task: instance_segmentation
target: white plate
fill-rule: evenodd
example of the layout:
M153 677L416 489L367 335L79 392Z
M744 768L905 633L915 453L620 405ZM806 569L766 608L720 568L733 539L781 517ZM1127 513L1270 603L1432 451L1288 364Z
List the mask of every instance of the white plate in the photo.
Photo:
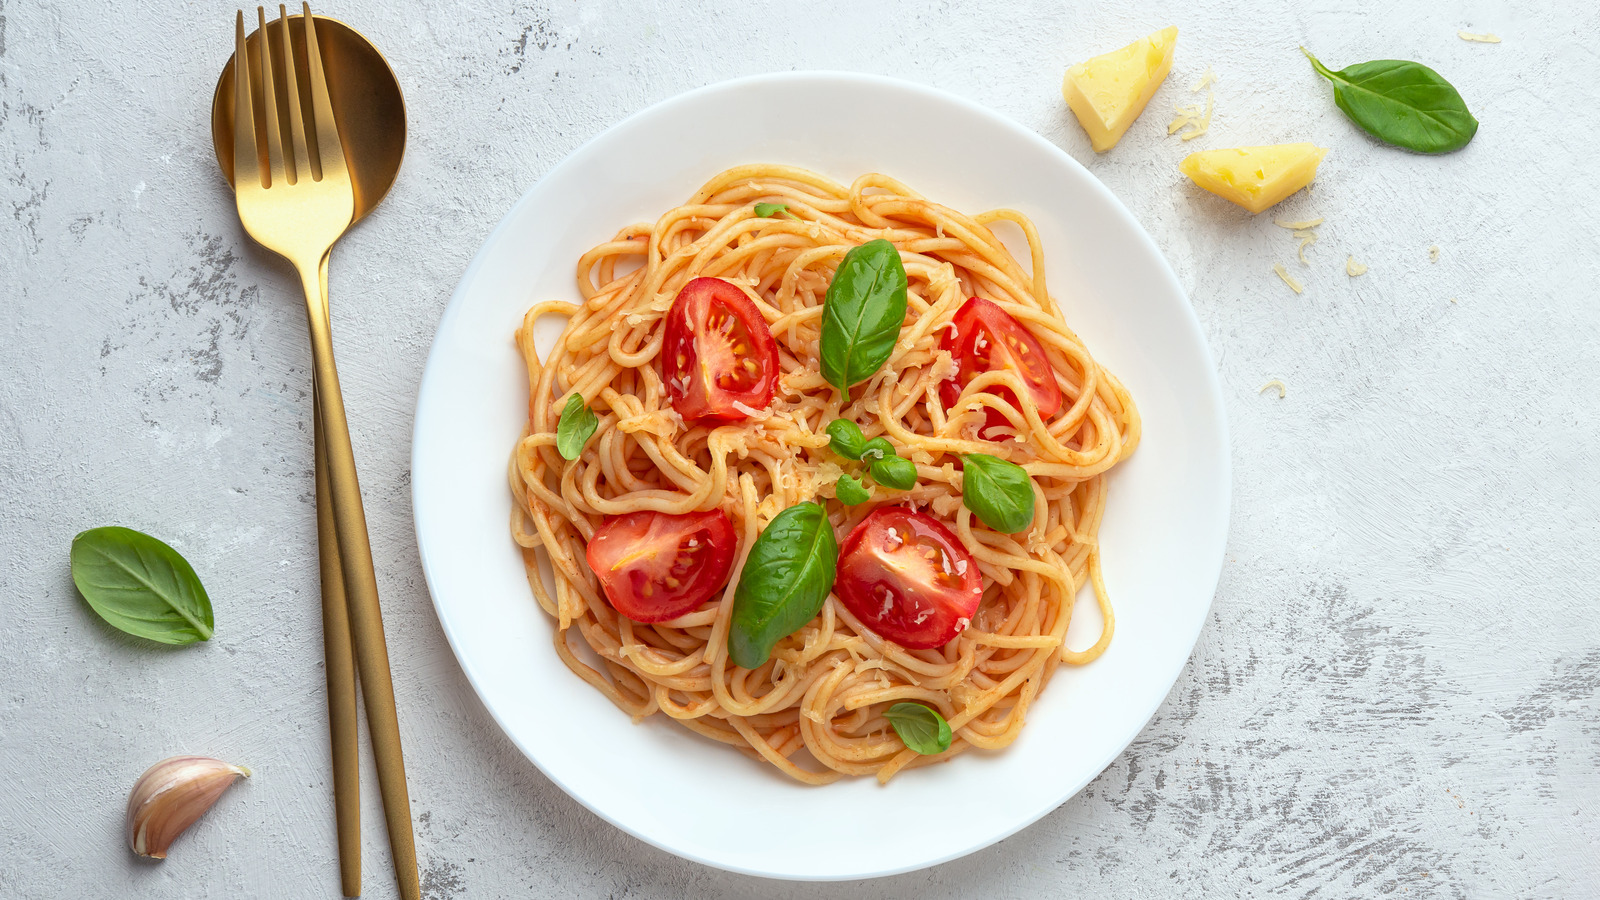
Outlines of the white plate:
M667 851L723 869L779 878L829 880L889 875L954 859L1015 833L1069 799L1127 746L1163 701L1198 636L1219 576L1228 521L1230 478L1226 426L1212 360L1188 301L1156 246L1113 195L1068 155L1035 134L968 101L911 83L855 74L800 73L745 78L692 91L632 116L580 148L527 192L486 241L463 277L441 320L419 392L413 449L413 494L418 542L438 616L465 673L503 730L552 781L614 825ZM1019 740L1000 753L970 752L947 764L903 773L885 787L868 777L812 788L656 716L638 725L564 667L550 647L553 625L533 601L508 530L507 461L526 414L526 375L511 336L529 305L550 298L576 299L574 268L579 255L626 223L652 220L729 165L760 161L806 166L846 183L865 171L885 172L938 201L970 213L1005 205L1032 216L1045 244L1051 290L1092 352L1124 380L1144 416L1144 441L1113 475L1102 533L1105 575L1118 613L1115 640L1105 656L1083 669L1061 668L1033 709ZM1077 613L1098 620L1086 590ZM1079 626L1071 639L1076 647L1089 642Z

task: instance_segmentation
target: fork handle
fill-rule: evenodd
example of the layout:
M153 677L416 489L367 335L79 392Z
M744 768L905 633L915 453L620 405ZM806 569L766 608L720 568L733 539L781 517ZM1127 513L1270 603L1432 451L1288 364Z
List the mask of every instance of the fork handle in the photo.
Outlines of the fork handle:
M329 489L353 641L391 849L400 895L405 900L420 900L420 886L396 706L367 527L331 340L326 296L323 289L328 253L315 261L296 261L306 298L315 372L317 411L324 434Z
M342 893L346 897L360 896L361 870L358 728L356 676L345 587L327 467L325 440L320 414L313 414L316 498L324 644L337 841ZM327 262L319 267L320 296L326 309L327 289ZM314 407L320 406L319 393L313 386Z

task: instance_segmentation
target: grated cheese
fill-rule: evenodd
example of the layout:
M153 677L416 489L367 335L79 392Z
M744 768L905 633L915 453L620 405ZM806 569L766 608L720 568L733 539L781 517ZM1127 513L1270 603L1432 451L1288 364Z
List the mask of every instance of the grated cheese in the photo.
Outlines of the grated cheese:
M1193 130L1186 132L1179 137L1186 142L1207 133L1214 109L1214 91L1208 91L1206 103L1203 108L1197 104L1193 106L1176 105L1175 109L1178 114L1169 125L1169 136L1187 126L1192 126Z
M1501 43L1501 38L1491 33L1476 34L1458 30L1458 37L1464 41L1482 43Z
M1436 245L1431 245L1428 249L1430 262L1437 263L1440 257L1440 248Z
M1274 272L1280 277L1287 286L1297 294L1303 293L1304 289L1303 285L1291 276L1281 264L1274 264Z
M1355 260L1352 256L1348 256L1346 264L1346 272L1348 276L1353 277L1359 276L1365 274L1368 270L1367 266Z
M1217 78L1209 64L1198 81L1195 82L1189 89L1191 93L1195 93L1203 89L1216 82Z
M1270 389L1277 388L1279 399L1283 399L1286 395L1286 385L1280 380L1274 379L1261 386L1258 390L1258 394L1263 393Z
M1274 222L1277 226L1294 231L1300 231L1315 228L1323 224L1324 218L1319 217L1315 219L1307 220L1296 222L1287 222L1281 219L1275 219Z

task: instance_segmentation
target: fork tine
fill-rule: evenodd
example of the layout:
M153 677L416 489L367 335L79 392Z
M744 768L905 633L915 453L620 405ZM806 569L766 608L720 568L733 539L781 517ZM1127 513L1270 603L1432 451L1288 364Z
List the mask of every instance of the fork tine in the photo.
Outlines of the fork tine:
M286 181L280 126L280 109L274 79L269 37L263 7L258 6L258 34L260 41L260 59L266 124L268 155L270 174L269 185L276 185Z
M283 58L283 68L288 106L290 133L293 156L292 183L304 178L310 180L313 172L310 167L302 107L297 80L295 60L285 4L280 3L279 34Z
M307 2L303 2L303 18L305 25L308 65L318 157L318 180L326 179L331 174L347 176L345 159L332 110L327 84L315 31L314 18Z
M234 167L234 178L236 189L252 180L260 185L261 173L254 126L254 110L250 70L243 21L243 11L239 10L236 17L235 89L233 159Z

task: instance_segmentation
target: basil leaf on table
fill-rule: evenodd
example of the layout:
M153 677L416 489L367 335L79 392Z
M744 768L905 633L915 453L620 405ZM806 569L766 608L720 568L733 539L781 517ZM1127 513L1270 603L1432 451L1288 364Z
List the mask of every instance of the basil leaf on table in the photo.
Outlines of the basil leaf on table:
M591 409L585 404L581 395L575 391L569 397L561 414L557 431L557 449L561 456L568 460L578 459L585 444L597 429L598 419Z
M915 464L908 460L895 455L873 461L870 466L871 476L876 482L890 488L904 491L911 490L916 484L917 473Z
M870 495L868 491L857 478L849 474L842 474L836 484L834 497L847 506L857 505L870 499Z
M854 422L846 419L836 419L828 424L825 430L830 438L830 448L839 456L853 460L859 460L866 449L867 443L861 430Z
M999 532L1013 534L1023 530L1032 522L1035 498L1031 479L1022 467L990 455L975 453L963 456L963 504L985 524Z
M847 401L851 386L869 378L889 359L904 323L907 306L907 277L897 249L888 240L876 239L849 250L837 269L826 293L820 339L821 369L826 381L835 386Z
M1391 144L1422 153L1444 153L1462 148L1473 138L1479 125L1457 90L1433 69L1419 63L1400 60L1373 60L1332 72L1302 46L1315 71L1334 84L1334 100L1352 121L1376 138Z
M731 661L745 669L755 669L766 662L775 643L799 629L817 615L834 583L838 553L836 538L823 506L814 502L802 502L780 512L755 541L746 560L736 590L728 643Z
M910 749L922 755L934 755L949 749L952 739L952 732L948 723L937 711L921 703L900 702L891 706L884 715L904 744Z
M108 623L131 635L168 644L182 645L210 639L214 631L213 610L206 591L190 564L175 549L149 535L128 528L112 526L86 530L74 538L69 555L74 584L93 610Z
M764 202L755 203L754 210L756 217L771 218L781 215L788 218L798 220L797 216L788 211L787 204Z

